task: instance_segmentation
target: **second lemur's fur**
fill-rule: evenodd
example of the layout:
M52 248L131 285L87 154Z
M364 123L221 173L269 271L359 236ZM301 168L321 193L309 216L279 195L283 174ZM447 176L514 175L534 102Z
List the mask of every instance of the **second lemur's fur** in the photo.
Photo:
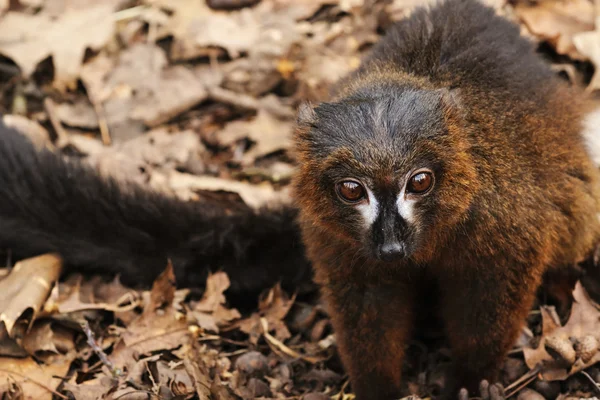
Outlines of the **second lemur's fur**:
M600 175L587 152L582 133L585 115L592 110L582 95L555 77L548 66L535 54L530 43L519 35L518 28L474 0L448 0L429 10L422 9L393 26L357 71L341 83L333 100L313 108L305 107L300 111L296 142L300 168L294 184L304 240L333 321L340 352L358 400L401 398L401 368L406 344L413 334L417 316L439 314L452 349L453 367L447 383L447 396L453 397L462 386L474 395L481 380L496 381L501 363L516 339L546 271L570 266L589 255L600 237ZM434 310L422 309L433 300Z
M230 292L251 295L280 281L292 290L300 283L310 282L311 273L295 222L296 210L286 207L258 212L243 211L226 213L222 205L205 202L188 202L145 190L137 185L121 183L100 177L94 170L77 161L70 161L49 150L37 151L30 141L14 130L0 124L0 249L10 249L14 259L33 256L48 252L57 252L64 258L68 271L74 270L110 274L118 273L126 284L147 286L166 266L169 258L173 263L179 286L203 287L208 271L222 269L228 273L232 284Z

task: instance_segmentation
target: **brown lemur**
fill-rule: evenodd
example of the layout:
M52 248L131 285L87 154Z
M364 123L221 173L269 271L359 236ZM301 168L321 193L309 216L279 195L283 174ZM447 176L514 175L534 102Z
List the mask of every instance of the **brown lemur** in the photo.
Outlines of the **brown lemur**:
M445 396L452 397L463 387L475 395L481 380L496 382L500 365L517 338L545 272L572 265L590 254L600 237L600 175L590 156L584 136L600 135L600 117L583 95L557 78L515 26L475 0L447 0L430 9L419 9L409 18L393 25L357 70L339 84L332 101L300 110L296 140L299 168L294 185L303 239L332 319L339 350L358 400L399 398L401 394L401 369L406 343L413 334L417 316L438 313L452 350L453 364ZM434 309L423 309L424 300L434 297Z
M61 253L69 270L119 273L127 283L149 284L171 258L180 286L202 286L208 270L225 269L232 282L230 293L256 291L281 281L291 289L311 279L310 259L334 323L339 349L358 399L391 399L399 396L404 348L414 330L416 317L430 312L423 305L432 302L451 342L455 366L446 394L452 397L461 386L473 393L482 379L496 381L498 368L517 335L544 274L571 265L590 253L599 239L600 175L585 147L600 135L600 114L583 95L559 80L534 52L529 42L519 36L518 28L474 0L446 0L430 10L418 9L407 19L395 24L358 70L341 82L333 100L313 108L306 106L300 111L296 140L299 169L294 183L301 230L296 222L296 207L226 213L219 204L182 201L99 176L93 169L48 150L37 151L29 141L12 129L0 125L0 248L10 248L17 259L52 251Z

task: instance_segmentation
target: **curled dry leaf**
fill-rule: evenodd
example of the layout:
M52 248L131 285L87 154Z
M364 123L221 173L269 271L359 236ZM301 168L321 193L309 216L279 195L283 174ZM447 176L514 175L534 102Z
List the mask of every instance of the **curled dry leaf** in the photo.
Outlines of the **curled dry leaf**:
M580 282L577 282L573 294L574 300L569 320L564 326L560 326L557 318L546 308L542 308L543 330L542 337L537 348L526 347L523 349L526 363L531 370L538 365L542 366L541 374L545 380L564 380L568 377L600 361L600 353L597 347L600 336L600 310L596 304L592 302ZM590 348L595 344L595 349Z
M18 262L7 277L0 281L0 321L3 322L8 333L12 334L14 326L21 316L29 310L30 312L28 324L32 323L37 313L42 307L59 277L63 266L62 259L56 254L47 254Z
M597 16L595 25L596 29L592 31L580 33L573 37L573 41L576 48L583 56L594 64L595 68L595 72L587 88L588 91L591 91L600 89L600 16Z
M259 304L259 312L254 314L240 322L240 330L248 334L252 343L257 343L259 338L263 333L263 323L260 318L264 318L269 331L275 331L275 338L280 341L288 339L291 335L283 319L285 318L292 306L295 300L295 295L291 298L282 290L279 284L262 295Z

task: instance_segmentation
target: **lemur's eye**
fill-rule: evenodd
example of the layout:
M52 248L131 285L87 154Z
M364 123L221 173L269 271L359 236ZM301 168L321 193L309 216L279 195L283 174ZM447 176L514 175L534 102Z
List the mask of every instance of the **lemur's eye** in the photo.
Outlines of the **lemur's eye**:
M410 178L407 184L406 191L407 193L418 194L423 194L427 192L433 185L434 180L432 172L426 171L419 171Z
M347 202L354 203L358 202L366 198L366 190L359 182L351 180L347 180L336 183L336 190L339 197L343 200Z

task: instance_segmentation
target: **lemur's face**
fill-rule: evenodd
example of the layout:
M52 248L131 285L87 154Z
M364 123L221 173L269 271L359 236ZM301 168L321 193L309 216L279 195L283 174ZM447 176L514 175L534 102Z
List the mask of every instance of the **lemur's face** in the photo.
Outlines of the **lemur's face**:
M445 231L456 225L466 213L472 193L474 172L463 140L454 131L456 121L449 121L448 106L444 102L444 91L397 90L397 96L375 97L356 94L339 102L322 104L313 110L305 109L301 111L297 142L301 166L296 182L297 196L304 216L361 251L366 256L389 262L407 259L425 263L435 252L435 247L442 245Z

